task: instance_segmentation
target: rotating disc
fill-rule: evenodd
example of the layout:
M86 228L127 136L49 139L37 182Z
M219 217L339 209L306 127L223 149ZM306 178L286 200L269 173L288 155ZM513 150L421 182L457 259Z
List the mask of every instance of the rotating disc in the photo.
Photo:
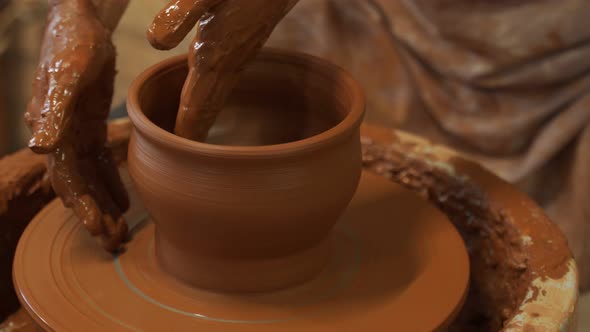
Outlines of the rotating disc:
M14 263L15 286L22 304L44 329L60 331L249 331L379 331L395 329L401 331L431 331L444 328L459 311L466 295L469 275L468 255L461 237L448 219L425 200L383 178L364 173L358 190L347 211L334 229L331 261L321 274L306 284L273 293L247 294L222 294L195 289L174 279L161 270L155 259L153 235L155 227L143 209L131 187L132 209L126 216L132 229L133 237L124 253L116 257L104 252L73 215L58 200L51 203L32 221L19 242Z

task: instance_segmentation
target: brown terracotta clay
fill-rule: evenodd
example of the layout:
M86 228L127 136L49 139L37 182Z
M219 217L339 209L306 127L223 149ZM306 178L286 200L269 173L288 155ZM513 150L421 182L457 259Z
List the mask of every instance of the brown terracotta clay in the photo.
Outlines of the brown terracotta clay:
M12 266L15 249L21 235L27 225L38 212L56 197L51 187L45 156L34 154L30 149L26 148L14 154L0 158L0 233L3 237L0 241L0 321L18 308L18 300L12 282ZM109 123L108 130L108 146L111 150L117 164L127 160L127 149L131 125L128 120L123 119Z
M127 234L127 226L121 216L128 208L129 202L119 177L112 153L105 145L107 138L107 119L114 90L115 64L116 51L111 39L112 31L117 24L127 1L103 1L104 6L100 12L90 0L76 0L60 1L49 1L48 16L39 63L33 83L33 96L28 105L25 119L33 134L28 146L36 153L47 154L49 175L53 189L66 205L74 210L89 232L99 238L104 248L109 251L118 251Z
M171 276L158 262L154 250L154 234L156 226L149 219L134 189L130 186L131 209L126 215L133 236L125 253L113 258L98 247L73 215L57 200L47 206L31 223L21 238L16 252L14 270L15 283L21 302L40 326L49 331L147 331L268 332L282 331L289 332L391 331L426 332L444 330L460 310L466 293L469 276L469 263L466 248L459 234L447 217L426 200L386 179L364 172L353 200L333 230L330 259L325 268L313 279L300 285L273 292L251 293L224 293L212 292L188 285ZM122 178L129 184L127 173L122 167ZM250 273L241 276L249 280Z
M186 56L172 58L145 71L131 87L128 99L128 111L135 128L129 147L129 170L141 198L156 224L156 254L165 270L192 285L222 291L262 291L280 288L308 280L324 267L329 255L330 231L349 203L357 187L361 169L360 127L364 112L364 97L358 84L344 71L322 60L309 56L266 49L244 72L230 99L218 126L212 129L212 141L225 145L191 141L172 134L180 92L187 73ZM215 135L226 130L232 131L233 135Z
M403 185L427 198L449 217L464 237L471 258L471 286L465 308L449 331L575 331L575 313L578 285L577 268L564 236L559 229L530 198L476 164L460 157L457 153L442 146L436 146L423 139L403 133L365 125L363 133L368 136L363 139L363 159L365 168Z
M575 311L577 295L577 281L575 265L561 278L554 280L546 272L559 270L563 264L572 265L571 257L556 265L567 245L555 225L545 218L538 207L531 207L530 201L512 187L502 183L495 177L461 158L451 151L404 133L395 133L390 129L365 126L360 131L380 146L376 155L367 150L364 168L373 170L392 181L407 185L418 192L427 196L447 214L469 243L470 258L472 262L469 297L460 317L450 326L450 331L528 331L532 329L544 331L575 331ZM119 290L108 285L114 270L111 257L105 256L69 212L67 226L59 223L51 227L62 227L61 232L67 232L71 225L78 227L75 237L69 237L69 242L80 235L79 245L70 248L83 255L75 260L81 264L74 269L89 269L85 276L94 275L92 282L98 282L96 286L85 287L85 293L107 302L104 308L119 315L128 309L134 317L150 316L135 304L119 300L126 297ZM41 239L34 240L36 251L29 253L31 271L26 271L25 275L38 281L27 280L28 291L23 290L24 281L17 281L17 288L24 306L46 318L41 305L30 300L41 296L48 308L56 310L56 317L76 322L71 316L66 316L63 310L73 302L55 303L55 299L64 298L61 294L47 293L55 287L47 287L47 274L39 269L45 269L51 260L47 254L52 250L39 243L54 244L53 253L59 253L64 242L55 242L52 230L43 229ZM514 268L513 255L496 251L498 240L506 243L507 249L512 237L494 238L484 229L503 229L515 228L523 234L521 245L515 247L518 253L539 258L536 263L528 264L525 274L537 277L533 281L529 278L513 279L506 271ZM491 220L473 220L470 214L453 214L451 209L463 207L467 211L472 208L482 211L477 199L443 199L463 187L477 187L487 196L488 202L482 206L498 212L507 209L512 217L495 219L493 211ZM125 268L144 266L128 259L137 252L136 245L145 245L144 232L154 228L152 223L150 227L134 228L134 236L125 255L121 257ZM15 279L23 276L21 252L16 256ZM137 198L131 189L132 209L126 220L134 220L132 214L137 213ZM514 288L528 287L527 294L518 294L496 285L510 285ZM0 169L14 169L12 158L0 160ZM10 197L25 200L30 191L23 188ZM164 295L169 294L157 281L149 290ZM384 200L383 204L395 210L398 216L405 204L397 205ZM20 331L21 322L12 320L4 322L15 331ZM361 184L356 195L374 194L358 192L369 186L373 192L376 186ZM25 236L21 241L24 248L31 246L30 237ZM169 329L163 321L163 325L148 325L154 329ZM127 139L117 143L117 150L127 146ZM12 200L8 200L8 209L19 208ZM444 173L454 169L457 173L453 177L445 176ZM15 177L14 183L29 183L21 177ZM60 212L53 215L55 222L60 222ZM27 169L27 163L17 162L21 168ZM392 228L387 230L379 229L380 233L392 233ZM229 325L221 324L220 329L226 332ZM50 225L51 221L43 218L42 225ZM91 331L87 324L82 326L83 331ZM407 220L398 218L393 226ZM66 251L64 258L77 253ZM261 327L255 324L252 329L259 332ZM99 316L82 314L85 319ZM111 295L105 295L104 289L111 290ZM123 130L118 140L127 136ZM547 232L549 225L557 231ZM97 271L96 263L105 271ZM370 259L363 251L363 260ZM555 246L544 245L551 240ZM120 280L115 282L116 287L121 287ZM439 280L449 281L440 274ZM59 206L63 209L59 203L53 203L51 207ZM211 331L209 325L202 330ZM153 275L148 277L153 284ZM175 278L166 278L173 283ZM75 312L80 313L79 304ZM462 185L454 185L458 180ZM7 219L11 224L15 220Z

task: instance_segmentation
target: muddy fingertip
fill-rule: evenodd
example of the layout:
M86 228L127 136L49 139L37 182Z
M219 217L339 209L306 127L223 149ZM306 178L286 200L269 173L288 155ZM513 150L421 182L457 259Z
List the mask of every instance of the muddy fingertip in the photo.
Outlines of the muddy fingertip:
M74 210L76 214L82 222L91 235L97 236L104 233L104 227L101 222L102 215L95 203L92 197L88 195L84 195L75 203Z

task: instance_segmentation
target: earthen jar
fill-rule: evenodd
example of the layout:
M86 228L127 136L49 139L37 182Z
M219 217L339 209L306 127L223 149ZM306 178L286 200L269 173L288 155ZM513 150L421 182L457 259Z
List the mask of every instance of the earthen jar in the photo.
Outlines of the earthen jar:
M128 110L134 129L129 146L129 170L140 197L156 224L155 250L159 262L167 272L194 286L220 291L243 292L272 290L303 282L311 278L322 269L330 254L330 231L351 200L359 182L361 165L360 127L364 113L364 97L358 84L344 70L312 56L265 49L246 69L206 143L187 140L172 133L181 88L187 73L186 56L175 57L151 67L138 77L130 89L128 99Z

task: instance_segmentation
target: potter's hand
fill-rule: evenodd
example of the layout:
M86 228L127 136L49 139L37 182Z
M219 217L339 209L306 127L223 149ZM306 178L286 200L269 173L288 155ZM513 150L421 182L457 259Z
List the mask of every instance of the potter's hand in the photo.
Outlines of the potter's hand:
M49 20L44 37L40 62L33 85L33 97L29 104L25 118L34 135L28 145L36 153L48 154L50 175L53 187L66 206L70 207L93 235L100 237L103 246L110 251L116 251L126 236L127 227L121 215L129 206L128 198L110 151L106 146L106 122L112 98L115 72L115 50L111 40L111 33L98 18L96 9L90 0L50 0Z
M198 21L198 30L189 53L189 73L183 89L175 130L176 135L195 140L205 140L208 132L227 97L236 83L240 70L258 51L266 41L277 24L299 0L172 0L155 18L148 32L148 38L154 47L160 49L170 49L176 47L186 36Z

